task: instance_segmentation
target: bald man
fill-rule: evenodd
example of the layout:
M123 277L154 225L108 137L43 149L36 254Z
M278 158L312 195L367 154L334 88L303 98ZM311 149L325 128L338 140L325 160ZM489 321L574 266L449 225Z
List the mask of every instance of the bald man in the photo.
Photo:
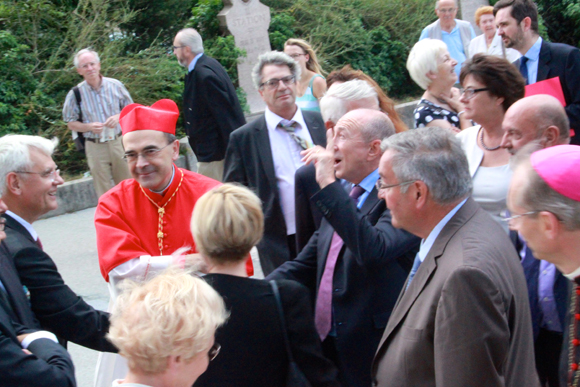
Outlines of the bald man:
M305 163L315 163L317 180L320 190L311 198L324 216L320 227L299 255L293 260L286 262L271 274L267 279L289 279L298 281L309 288L316 296L315 321L325 355L338 365L340 382L346 386L371 386L370 366L381 336L406 277L419 244L419 238L392 226L390 212L377 196L378 166L382 154L381 141L395 133L394 126L386 114L375 110L359 109L345 114L327 134L327 148L317 146L303 152ZM343 179L354 185L349 195L337 179Z
M559 355L562 346L568 295L568 282L559 270L550 262L536 259L525 241L520 234L518 242L523 242L518 247L527 282L533 329L536 365L542 385L558 386ZM514 155L529 143L536 142L538 148L546 148L570 143L569 121L564 108L556 98L548 95L535 95L517 101L506 112L503 123L504 135L501 146Z

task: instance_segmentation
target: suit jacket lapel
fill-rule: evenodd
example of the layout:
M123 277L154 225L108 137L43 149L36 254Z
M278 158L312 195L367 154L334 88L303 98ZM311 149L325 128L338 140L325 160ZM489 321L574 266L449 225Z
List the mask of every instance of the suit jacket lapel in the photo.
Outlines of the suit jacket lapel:
M315 145L319 145L324 146L326 145L326 131L324 127L320 126L314 118L303 110L303 117L306 124L310 133L312 139Z
M549 48L549 43L543 41L541 46L539 58L538 62L537 81L541 81L547 79L550 70L549 63L551 60L551 52Z
M265 115L257 119L261 121L254 129L257 131L256 136L253 136L256 142L256 150L265 173L268 178L270 187L276 187L272 192L277 192L277 184L274 165L273 161L272 152Z
M458 230L465 224L467 220L473 216L479 206L470 198L449 221L440 233L436 240L406 291L402 291L391 315L379 346L379 351L383 344L394 330L404 319L417 298L428 283L437 266L437 260L444 252L449 241ZM405 282L403 289L407 286Z
M9 215L5 214L3 215L6 220L5 226L23 235L33 243L36 245L37 244L36 242L26 228L23 226L17 221Z

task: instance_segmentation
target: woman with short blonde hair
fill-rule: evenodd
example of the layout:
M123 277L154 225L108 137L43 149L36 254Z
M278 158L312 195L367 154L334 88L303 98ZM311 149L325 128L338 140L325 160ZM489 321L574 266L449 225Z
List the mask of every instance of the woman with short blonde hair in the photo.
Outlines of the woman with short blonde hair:
M223 298L231 314L227 324L216 333L216 339L223 347L219 357L209 365L208 370L196 382L195 387L214 386L258 387L285 386L288 372L289 359L287 355L281 321L272 287L268 281L246 278L245 259L251 248L261 240L263 232L263 222L262 205L258 197L246 187L232 184L224 184L207 192L197 202L192 215L191 226L196 245L208 266L208 274L204 277ZM277 280L278 287L292 354L296 362L312 386L338 386L336 370L332 363L323 356L319 339L315 330L309 294L306 288L294 281Z
M203 280L178 269L171 269L144 283L139 283L127 280L121 284L125 291L118 297L111 318L111 324L108 336L111 341L119 350L120 355L127 359L129 371L124 381L115 381L112 386L130 386L135 384L154 387L169 385L176 387L190 387L213 359L219 351L219 345L214 340L215 330L225 322L227 314L223 300L215 290Z

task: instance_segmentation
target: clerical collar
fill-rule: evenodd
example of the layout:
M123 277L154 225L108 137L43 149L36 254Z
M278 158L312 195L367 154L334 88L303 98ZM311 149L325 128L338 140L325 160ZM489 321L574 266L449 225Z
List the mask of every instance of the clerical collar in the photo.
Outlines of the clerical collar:
M568 278L569 280L574 281L579 277L580 277L580 267L578 268L572 272L568 274L564 274L564 276Z
M151 192L158 194L163 195L164 190L165 191L170 187L175 175L175 166L172 166L172 175L170 180L166 187L159 191L152 190L150 189Z

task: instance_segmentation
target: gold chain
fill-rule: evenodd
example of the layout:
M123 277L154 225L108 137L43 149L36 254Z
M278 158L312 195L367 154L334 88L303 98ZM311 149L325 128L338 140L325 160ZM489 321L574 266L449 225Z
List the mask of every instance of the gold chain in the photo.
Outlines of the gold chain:
M577 321L576 316L578 313L576 302L577 298L577 293L580 289L577 285L572 291L570 309L574 313L571 319L569 327L569 341L570 339L568 358L570 368L566 371L570 372L570 376L568 378L569 382L568 386L577 387L580 379L580 372L572 368L573 364L576 364L575 357L577 346L573 344L575 344L577 327Z
M178 168L181 174L181 178L178 186L172 195L162 207L161 207L146 194L142 186L139 185L146 198L155 206L157 207L159 216L158 223L158 232L157 234L159 251L160 256L164 255L163 254L163 240L164 236L163 229L163 217L165 213L165 208L175 195L181 186L184 178L184 173Z

